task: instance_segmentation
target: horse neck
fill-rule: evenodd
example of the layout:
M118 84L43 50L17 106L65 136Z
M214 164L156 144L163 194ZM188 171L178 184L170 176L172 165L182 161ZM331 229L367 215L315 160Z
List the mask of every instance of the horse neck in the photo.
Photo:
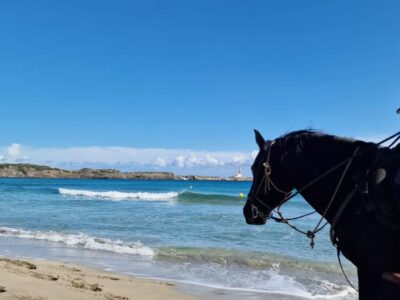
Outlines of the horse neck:
M292 171L292 175L294 187L298 190L326 171L350 157L351 157L357 147L359 147L359 152L375 144L358 141L341 140L330 137L321 137L314 137L314 138L304 142L304 147L298 154L296 166ZM330 201L334 192L345 169L345 164L342 167L323 178L301 193L304 199L318 212L322 214ZM376 151L372 150L361 156L354 159L349 168L332 205L326 217L328 221L332 219L336 211L345 197L351 190L354 186L353 175L366 169L371 163Z

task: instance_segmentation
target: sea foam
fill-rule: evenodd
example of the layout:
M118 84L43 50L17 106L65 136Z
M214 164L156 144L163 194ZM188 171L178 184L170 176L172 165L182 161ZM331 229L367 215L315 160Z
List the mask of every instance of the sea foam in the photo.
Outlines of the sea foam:
M138 200L161 201L170 201L177 197L181 193L177 192L154 193L144 192L130 192L108 191L99 191L79 190L73 189L59 188L58 192L63 195L78 196L100 198L105 198L118 201L119 200Z
M117 253L129 254L145 256L154 256L154 251L149 247L144 246L141 242L137 241L133 242L124 242L120 240L113 240L105 238L101 238L88 235L82 233L76 234L70 234L52 231L45 232L39 231L33 231L4 227L0 227L0 236L7 237L12 237L28 239L43 240L51 242L56 242L75 247L79 247L92 250L99 250Z

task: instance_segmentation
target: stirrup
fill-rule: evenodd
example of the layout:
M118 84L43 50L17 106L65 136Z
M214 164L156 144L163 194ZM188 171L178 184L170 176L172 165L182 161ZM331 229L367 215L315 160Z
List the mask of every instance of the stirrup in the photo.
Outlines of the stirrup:
M400 285L400 273L395 272L391 272L387 271L389 272L385 272L382 274L382 278L394 284L399 285Z

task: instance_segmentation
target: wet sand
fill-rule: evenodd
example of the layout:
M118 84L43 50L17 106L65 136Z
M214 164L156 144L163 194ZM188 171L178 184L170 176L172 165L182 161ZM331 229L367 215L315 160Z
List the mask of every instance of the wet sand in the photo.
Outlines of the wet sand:
M51 299L72 300L77 299L84 300L88 299L121 300L139 299L150 300L162 299L169 300L193 300L198 298L186 294L177 290L175 284L171 282L141 279L113 274L85 267L70 264L35 260L20 260L4 258L0 258L0 299L40 300Z
M74 264L44 260L26 259L15 259L0 257L0 299L39 300L55 299L66 300L87 300L91 299L118 300L198 300L202 299L213 300L240 300L244 298L254 300L268 299L275 300L295 300L306 299L301 297L270 293L259 293L251 291L247 292L242 290L213 288L199 285L161 280L139 278L111 273L96 269Z

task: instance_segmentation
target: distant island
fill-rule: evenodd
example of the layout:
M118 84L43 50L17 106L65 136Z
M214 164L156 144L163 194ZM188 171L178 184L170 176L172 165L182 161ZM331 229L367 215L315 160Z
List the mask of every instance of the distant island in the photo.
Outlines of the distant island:
M0 164L0 178L64 178L87 179L116 179L145 180L193 180L228 181L250 181L253 179L249 177L239 177L233 176L229 177L207 176L199 176L195 175L183 176L176 175L172 172L124 172L114 169L99 169L85 168L77 170L66 170L42 165L26 164L10 164L6 163L4 164Z

